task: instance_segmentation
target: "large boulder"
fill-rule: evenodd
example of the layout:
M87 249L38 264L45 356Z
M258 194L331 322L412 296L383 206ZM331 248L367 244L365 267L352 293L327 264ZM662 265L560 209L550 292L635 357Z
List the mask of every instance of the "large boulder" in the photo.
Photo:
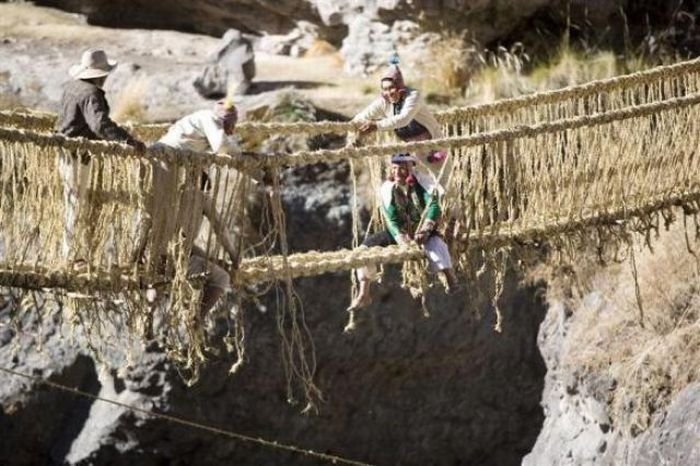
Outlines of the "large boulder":
M265 34L255 44L256 50L275 55L287 55L295 57L303 56L309 50L310 50L319 39L319 27L312 23L300 20L296 28L286 34Z
M350 25L348 35L343 42L341 53L345 61L344 70L348 73L357 75L371 72L388 63L389 57L396 53L396 48L392 39L390 27L383 23L371 20L364 16L357 16Z
M198 93L205 98L218 98L227 95L229 91L235 94L245 94L255 76L255 59L251 41L244 37L239 30L229 29L223 37L220 44L210 58L210 63L206 65L201 75L196 78L193 84Z

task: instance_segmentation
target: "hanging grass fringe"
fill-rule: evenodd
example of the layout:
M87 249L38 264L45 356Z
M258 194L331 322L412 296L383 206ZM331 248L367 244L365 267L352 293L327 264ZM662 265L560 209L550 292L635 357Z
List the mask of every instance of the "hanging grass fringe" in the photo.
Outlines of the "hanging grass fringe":
M194 245L231 271L238 298L253 283L270 281L280 284L281 304L276 315L290 400L300 390L311 412L323 398L314 381L316 351L293 285L292 279L373 264L404 263L403 284L422 302L425 315L429 314L424 300L428 282L419 247L358 248L348 251L289 253L279 179L282 167L350 159L353 179L353 246L361 241L360 205L367 206L372 218L365 231L382 229L375 190L383 180L382 157L397 152L447 149L453 162L442 205L449 217L451 249L457 266L468 276L489 263L496 272L493 304L496 310L509 255L545 247L571 260L591 248L610 261L625 255L623 246L632 244L632 234L641 234L649 247L652 233L681 215L695 215L700 207L700 59L636 74L472 108L450 110L440 114L446 138L402 144L383 137L362 147L298 152L259 158L152 149L142 153L119 143L73 139L49 133L53 116L0 111L0 285L37 290L53 288L88 294L92 299L64 299L65 318L82 326L96 354L106 350L99 345L106 316L120 320L135 335L146 336L156 320L167 352L190 382L195 382L208 353L204 319L198 314L202 282L186 274L188 261ZM183 188L154 200L154 169L156 162L175 167L180 187L197 186L202 170L210 170L211 195L222 223L236 235L244 257L240 264L231 264L208 227L198 239L188 236L184 219L175 231L168 230L167 220L145 216L150 202L190 215L199 211L201 192ZM241 124L240 134L314 134L354 130L355 123ZM68 166L84 177L70 256L64 254L67 193L63 177ZM252 182L247 173L265 167L272 175L271 198L263 204L260 232L256 235L250 219ZM233 316L233 336L227 340L237 355L232 372L243 362L245 334L241 310ZM143 296L150 287L167 296L169 303L156 317ZM165 127L149 125L133 128L145 140L155 140ZM501 329L501 317L497 310L496 329ZM144 224L151 227L144 244Z

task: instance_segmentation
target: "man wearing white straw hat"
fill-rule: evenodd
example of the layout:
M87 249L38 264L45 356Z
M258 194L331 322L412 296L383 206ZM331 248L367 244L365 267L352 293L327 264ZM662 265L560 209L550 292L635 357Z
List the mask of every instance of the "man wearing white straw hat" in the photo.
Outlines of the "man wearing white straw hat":
M144 144L133 137L110 118L109 114L110 110L104 93L103 86L110 72L116 67L117 63L108 59L106 53L99 49L88 49L83 53L80 63L70 68L69 73L73 79L65 85L55 128L57 132L69 137L82 137L93 140L107 140L124 142L140 150L144 149ZM59 161L59 171L64 183L65 222L62 249L63 259L70 259L69 255L74 254L73 259L80 262L85 258L77 256L72 246L75 227L84 227L86 213L85 208L81 209L80 202L84 203L89 183L91 167L89 154L72 151L64 151Z
M56 130L60 133L70 137L84 137L88 139L96 139L120 141L143 149L143 144L135 139L125 130L109 118L109 107L104 93L103 86L109 73L116 67L117 63L108 59L104 51L97 49L89 49L83 53L80 64L71 67L69 73L73 79L65 87L61 102L61 106L56 124Z

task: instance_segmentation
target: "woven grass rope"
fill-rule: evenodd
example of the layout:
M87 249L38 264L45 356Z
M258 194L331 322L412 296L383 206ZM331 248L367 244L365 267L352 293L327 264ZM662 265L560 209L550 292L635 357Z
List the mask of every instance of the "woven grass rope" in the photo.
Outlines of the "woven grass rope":
M426 287L421 267L415 267L424 255L417 246L289 253L287 244L281 178L282 167L351 160L356 197L361 195L356 176L363 172L374 189L382 180L382 161L391 153L447 149L453 162L442 204L455 226L451 245L455 261L464 270L473 272L486 262L503 270L507 251L545 242L571 256L608 242L621 248L634 232L645 235L679 211L694 217L700 201L700 106L700 61L696 60L635 74L476 107L441 112L446 138L404 144L380 139L376 144L332 150L301 151L262 157L219 155L162 149L139 152L124 144L68 138L50 133L53 116L0 111L0 285L35 290L53 288L91 295L91 301L67 300L70 317L98 340L107 321L122 319L134 333L145 337L154 316L143 295L147 287L158 290L169 299L159 318L166 351L193 382L205 360L207 340L198 310L203 278L187 275L188 259L195 245L228 269L239 298L255 283L276 282L286 299L277 314L290 396L299 388L312 409L321 396L314 383L315 359L312 339L292 283L293 278L353 269L363 265L413 262L404 275L404 285L419 290ZM210 196L222 224L235 234L243 259L232 264L209 227L196 239L191 218L200 212L204 194L196 189L202 170L210 171ZM353 123L282 123L242 123L239 134L245 139L246 132L271 134L343 132L353 130ZM68 165L82 177L70 253L65 254L67 202L65 171ZM248 172L266 167L274 179L261 218L252 223L249 217L254 188ZM179 188L163 193L153 189L156 163L173 167ZM360 223L357 198L353 202L355 245L362 230L381 228L375 199L369 199L374 221L365 229ZM244 355L243 318L238 314L234 331L239 365ZM157 124L134 128L144 138L153 140L165 129ZM173 216L148 217L148 207L155 197ZM143 234L146 223L150 227L144 244Z

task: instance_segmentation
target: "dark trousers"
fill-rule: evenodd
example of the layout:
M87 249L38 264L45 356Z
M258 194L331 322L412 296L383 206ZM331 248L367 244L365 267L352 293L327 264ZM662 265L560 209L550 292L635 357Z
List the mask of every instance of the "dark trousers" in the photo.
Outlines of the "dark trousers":
M382 247L397 244L393 237L388 231L386 230L366 236L362 244L362 245L367 247L382 246Z

